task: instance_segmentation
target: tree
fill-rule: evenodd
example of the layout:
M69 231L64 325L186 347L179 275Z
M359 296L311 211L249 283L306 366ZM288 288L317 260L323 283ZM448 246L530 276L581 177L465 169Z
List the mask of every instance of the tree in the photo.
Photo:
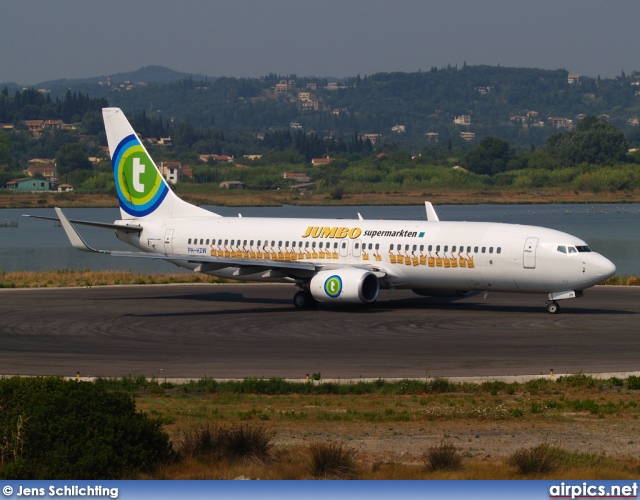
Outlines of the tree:
M581 163L601 165L628 161L627 155L629 147L629 143L623 132L608 122L589 115L581 121L575 131L562 132L552 135L545 144L544 150L562 165L571 166Z
M87 156L80 143L70 143L62 146L58 151L55 158L56 166L59 175L64 175L77 170L92 170L92 165Z
M482 139L478 146L465 155L465 163L468 169L473 172L479 174L494 175L501 172L504 172L511 157L509 143L505 140L495 137L488 136Z
M0 165L6 165L10 164L11 160L10 137L5 133L0 131Z

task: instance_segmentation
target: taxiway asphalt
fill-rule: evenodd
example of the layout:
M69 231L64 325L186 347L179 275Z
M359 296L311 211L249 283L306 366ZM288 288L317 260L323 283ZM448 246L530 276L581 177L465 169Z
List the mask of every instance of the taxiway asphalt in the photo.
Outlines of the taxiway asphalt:
M555 373L640 371L640 287L597 287L586 291L583 298L560 302L561 312L555 316L546 313L544 295L504 294L479 295L459 300L419 297L408 291L381 291L379 301L371 307L321 307L315 310L298 311L292 306L293 286L281 285L223 284L0 290L0 374L15 375L116 376L142 374L155 377L220 378L269 377L300 378L319 372L325 378L526 375Z

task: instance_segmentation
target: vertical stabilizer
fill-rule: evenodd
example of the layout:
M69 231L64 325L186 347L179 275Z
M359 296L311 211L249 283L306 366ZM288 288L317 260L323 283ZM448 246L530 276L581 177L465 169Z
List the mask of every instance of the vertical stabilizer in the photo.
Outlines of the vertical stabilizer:
M120 108L103 108L103 115L121 213L122 219L185 217L193 217L218 216L213 213L190 204L180 199L170 188L124 115Z

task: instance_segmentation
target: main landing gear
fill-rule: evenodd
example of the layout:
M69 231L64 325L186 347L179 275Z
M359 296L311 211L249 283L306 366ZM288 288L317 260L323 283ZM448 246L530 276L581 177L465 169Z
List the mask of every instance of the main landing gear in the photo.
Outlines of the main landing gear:
M312 309L318 307L318 301L313 297L311 293L303 290L296 292L293 298L293 302L294 306L298 309Z

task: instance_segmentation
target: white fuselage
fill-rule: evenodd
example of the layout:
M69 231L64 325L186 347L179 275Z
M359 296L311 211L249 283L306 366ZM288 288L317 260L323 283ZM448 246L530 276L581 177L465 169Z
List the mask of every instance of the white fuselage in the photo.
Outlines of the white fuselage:
M385 287L442 290L485 290L511 292L536 292L547 293L568 290L582 290L602 282L615 273L615 266L603 256L590 250L585 241L565 233L541 227L495 223L374 220L241 218L211 217L168 218L138 221L143 228L140 234L116 232L120 239L146 252L162 255L172 254L186 257L209 256L218 259L233 259L243 262L308 262L321 269L362 268L385 274L380 284ZM180 266L218 276L251 281L276 281L295 282L309 278L309 271L286 268L279 270L242 265L210 270L200 268L198 262L172 261Z

